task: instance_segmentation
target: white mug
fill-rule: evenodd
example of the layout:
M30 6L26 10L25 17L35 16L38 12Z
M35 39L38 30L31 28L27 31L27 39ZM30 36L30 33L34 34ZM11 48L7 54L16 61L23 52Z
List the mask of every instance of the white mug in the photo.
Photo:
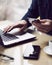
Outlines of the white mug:
M49 46L52 50L52 40L49 40Z

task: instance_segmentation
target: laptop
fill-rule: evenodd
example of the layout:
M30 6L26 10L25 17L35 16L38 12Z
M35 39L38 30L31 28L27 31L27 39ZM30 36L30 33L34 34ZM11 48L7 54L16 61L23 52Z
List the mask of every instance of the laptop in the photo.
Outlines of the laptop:
M21 44L34 40L36 37L36 36L32 34L27 32L21 35L14 35L10 33L3 34L5 33L1 30L0 29L0 34L2 41L2 43L1 43L4 47L8 47Z

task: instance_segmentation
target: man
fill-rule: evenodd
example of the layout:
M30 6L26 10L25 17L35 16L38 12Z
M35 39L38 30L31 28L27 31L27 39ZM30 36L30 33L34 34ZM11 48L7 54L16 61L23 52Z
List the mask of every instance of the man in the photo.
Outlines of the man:
M49 33L52 34L52 0L32 0L32 2L31 6L28 11L19 23L18 22L15 24L11 25L4 29L4 31L5 33L11 31L12 29L18 27L16 28L20 28L20 33L22 31L31 25L29 21L28 22L28 18L36 18L40 16L40 21L39 22L35 22L31 23L34 24L37 28L38 30L45 33Z

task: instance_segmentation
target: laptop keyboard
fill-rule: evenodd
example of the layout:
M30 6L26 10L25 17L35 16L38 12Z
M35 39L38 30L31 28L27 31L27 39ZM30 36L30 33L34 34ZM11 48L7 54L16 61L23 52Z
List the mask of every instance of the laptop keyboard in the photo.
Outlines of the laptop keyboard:
M16 39L17 39L19 38L14 35L10 34L4 34L2 35L1 36L3 41L10 41Z

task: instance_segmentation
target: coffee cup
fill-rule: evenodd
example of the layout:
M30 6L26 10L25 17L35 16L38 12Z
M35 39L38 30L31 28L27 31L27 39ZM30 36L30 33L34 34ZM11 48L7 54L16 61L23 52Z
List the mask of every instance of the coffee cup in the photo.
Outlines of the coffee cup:
M49 40L49 48L52 49L52 40Z

